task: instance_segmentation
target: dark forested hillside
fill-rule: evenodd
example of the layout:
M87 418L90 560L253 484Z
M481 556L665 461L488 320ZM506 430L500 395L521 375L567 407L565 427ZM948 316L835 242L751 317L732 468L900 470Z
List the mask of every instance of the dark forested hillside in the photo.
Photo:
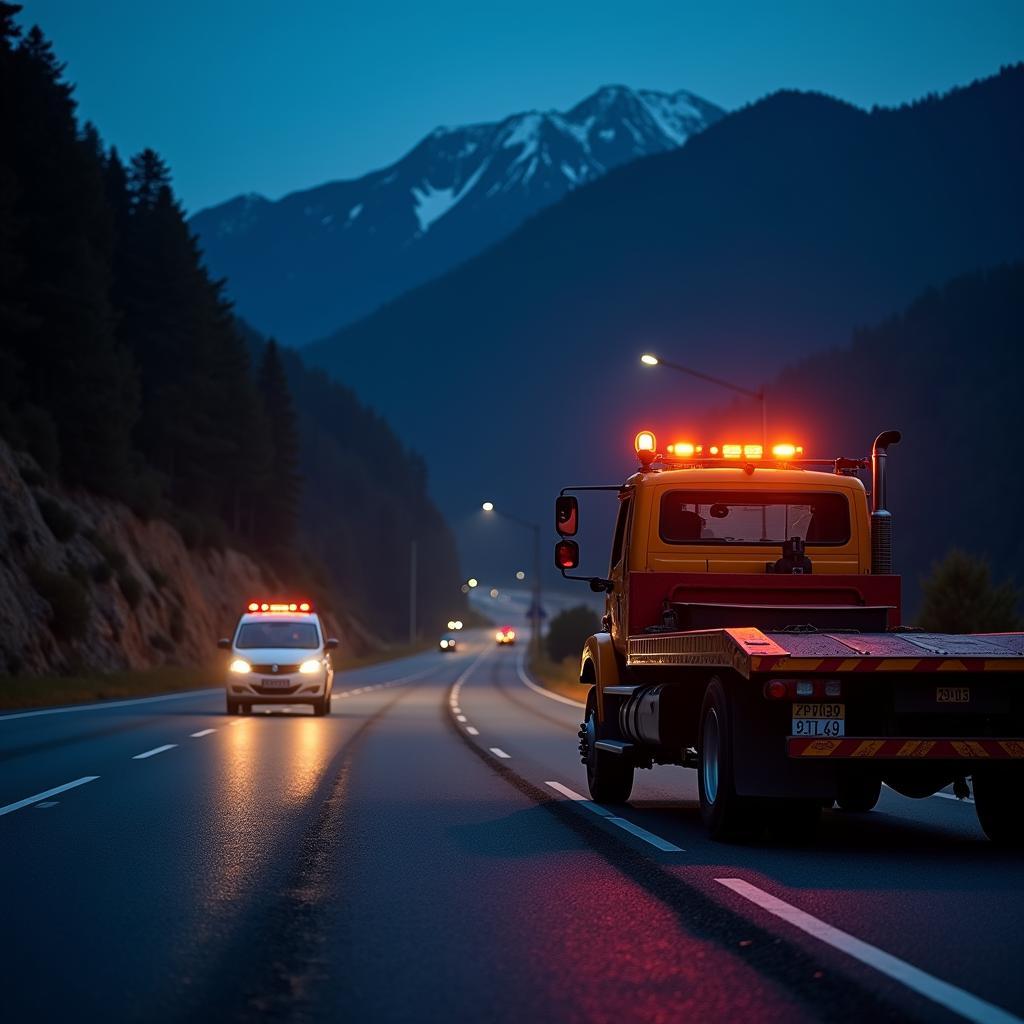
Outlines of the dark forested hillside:
M149 148L126 162L103 146L96 128L78 126L72 91L57 57L37 28L22 37L13 20L19 7L0 2L0 353L0 438L32 455L42 474L72 488L124 502L143 518L160 517L174 524L190 546L239 546L305 587L313 578L378 635L395 635L398 618L386 592L396 576L408 573L408 540L415 535L436 560L422 576L421 600L449 605L460 597L450 534L426 495L425 472L416 458L403 452L391 432L343 390L305 372L292 356L283 363L274 345L252 349L218 283L208 274L171 186L170 171Z
M1024 64L959 90L897 109L866 112L818 94L779 93L722 119L676 151L640 160L574 192L485 254L305 352L309 359L348 380L401 431L415 431L426 450L444 452L458 436L460 461L430 465L445 512L472 507L478 486L460 471L465 460L491 468L495 497L546 519L548 496L567 481L618 473L627 464L623 445L641 423L698 416L722 394L699 382L639 367L638 355L648 349L755 389L802 355L845 343L855 325L877 322L925 290L960 273L1024 256L1024 131Z
M1024 483L1015 463L1024 423L1019 384L1024 377L1024 262L960 277L923 295L900 314L855 334L850 347L816 355L787 369L767 387L775 437L800 438L814 455L866 455L874 436L882 429L899 428L905 437L889 457L891 509L895 517L897 570L902 574L911 612L919 606L920 578L953 547L988 558L995 579L1024 582L1024 537L1019 522L1024 500ZM736 406L711 418L715 428L728 429L745 420L746 408Z

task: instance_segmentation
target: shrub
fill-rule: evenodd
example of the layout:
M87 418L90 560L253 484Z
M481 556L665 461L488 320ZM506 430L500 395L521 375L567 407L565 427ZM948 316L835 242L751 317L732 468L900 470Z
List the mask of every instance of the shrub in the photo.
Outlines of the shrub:
M184 614L181 607L175 607L171 613L170 622L170 633L172 638L176 644L181 643L184 637Z
M996 586L992 579L989 565L983 560L959 550L952 550L933 568L930 576L922 582L924 604L917 624L930 631L954 633L1013 632L1021 627L1020 609L1022 594L1008 581Z
M77 530L77 519L71 511L58 502L44 495L39 495L37 499L37 505L44 521L57 541L64 542L70 540Z
M68 573L87 589L92 581L92 574L88 567L74 559L68 562Z
M152 647L164 653L169 653L174 650L174 646L166 637L159 634L150 634L149 641Z
M93 528L84 535L99 553L112 571L120 572L125 569L127 562L125 555L116 545Z
M143 589L141 582L127 569L123 569L118 574L117 578L119 587L129 606L133 609L137 607L142 597Z
M566 658L579 656L587 637L601 629L601 619L589 606L579 605L561 612L552 619L545 642L548 655L553 661L560 661Z
M28 568L29 578L35 590L51 606L50 625L54 633L62 639L77 639L83 635L89 622L90 606L86 589L72 576L51 571L40 565L34 564Z
M166 573L154 566L149 566L146 571L154 586L159 589L163 589L169 582L169 578Z
M19 469L19 474L26 485L30 487L38 487L45 483L46 479L45 475L35 464L24 464Z

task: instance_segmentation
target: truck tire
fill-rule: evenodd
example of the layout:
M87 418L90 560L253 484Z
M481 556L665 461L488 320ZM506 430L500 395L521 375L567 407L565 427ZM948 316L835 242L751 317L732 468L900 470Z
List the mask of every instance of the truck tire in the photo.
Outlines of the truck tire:
M625 803L630 795L634 778L634 765L627 755L598 750L595 745L597 739L601 738L601 731L597 716L597 706L596 687L591 687L586 702L585 719L579 731L581 754L586 765L588 788L592 799L600 803Z
M232 700L229 696L226 701L226 713L230 715L239 714L240 702Z
M698 785L701 815L709 836L716 841L742 841L756 838L764 830L763 804L756 799L736 795L734 783L732 741L732 704L726 689L716 676L707 685L701 709L698 742Z
M881 779L876 777L857 775L841 775L838 780L836 802L841 810L848 813L863 813L868 812L874 808L880 796L881 786Z
M1020 804L1022 789L1024 785L1024 771L1019 764L981 766L973 772L973 785L977 816L984 832L991 841L1002 845L1016 847L1024 846L1024 819L1021 814Z

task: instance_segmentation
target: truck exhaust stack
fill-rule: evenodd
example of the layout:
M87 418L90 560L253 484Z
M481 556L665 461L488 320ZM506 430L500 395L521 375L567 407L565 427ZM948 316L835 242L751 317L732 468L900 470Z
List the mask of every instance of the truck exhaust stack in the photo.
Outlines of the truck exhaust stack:
M902 435L898 430L889 430L878 435L873 443L872 452L872 502L871 525L871 574L882 575L889 575L893 574L892 540L893 523L891 514L887 508L886 475L886 465L888 448L892 445L899 443Z

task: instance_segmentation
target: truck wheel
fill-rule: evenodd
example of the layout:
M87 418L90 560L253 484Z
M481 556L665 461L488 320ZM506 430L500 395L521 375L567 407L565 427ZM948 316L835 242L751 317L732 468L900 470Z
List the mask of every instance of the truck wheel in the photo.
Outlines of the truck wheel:
M702 704L698 742L698 782L701 816L711 838L720 841L750 840L757 837L762 831L764 822L761 802L753 798L737 796L734 786L732 742L731 701L719 678L713 678L708 685Z
M849 813L863 813L872 810L875 806L880 796L881 782L880 778L867 776L851 775L853 776L840 776L837 783L837 794L836 801L840 809Z
M1001 845L1019 847L1024 845L1024 819L1021 815L1020 806L1021 793L1024 786L1024 773L1019 765L991 765L977 768L973 774L973 785L977 816L983 830L990 840Z
M226 701L226 713L229 715L233 715L239 713L240 703L228 697Z
M580 748L587 771L588 788L592 798L599 803L625 803L630 795L634 778L634 766L627 756L598 750L595 745L597 739L601 738L597 714L596 687L592 687L588 694L585 713L585 719L580 728Z

